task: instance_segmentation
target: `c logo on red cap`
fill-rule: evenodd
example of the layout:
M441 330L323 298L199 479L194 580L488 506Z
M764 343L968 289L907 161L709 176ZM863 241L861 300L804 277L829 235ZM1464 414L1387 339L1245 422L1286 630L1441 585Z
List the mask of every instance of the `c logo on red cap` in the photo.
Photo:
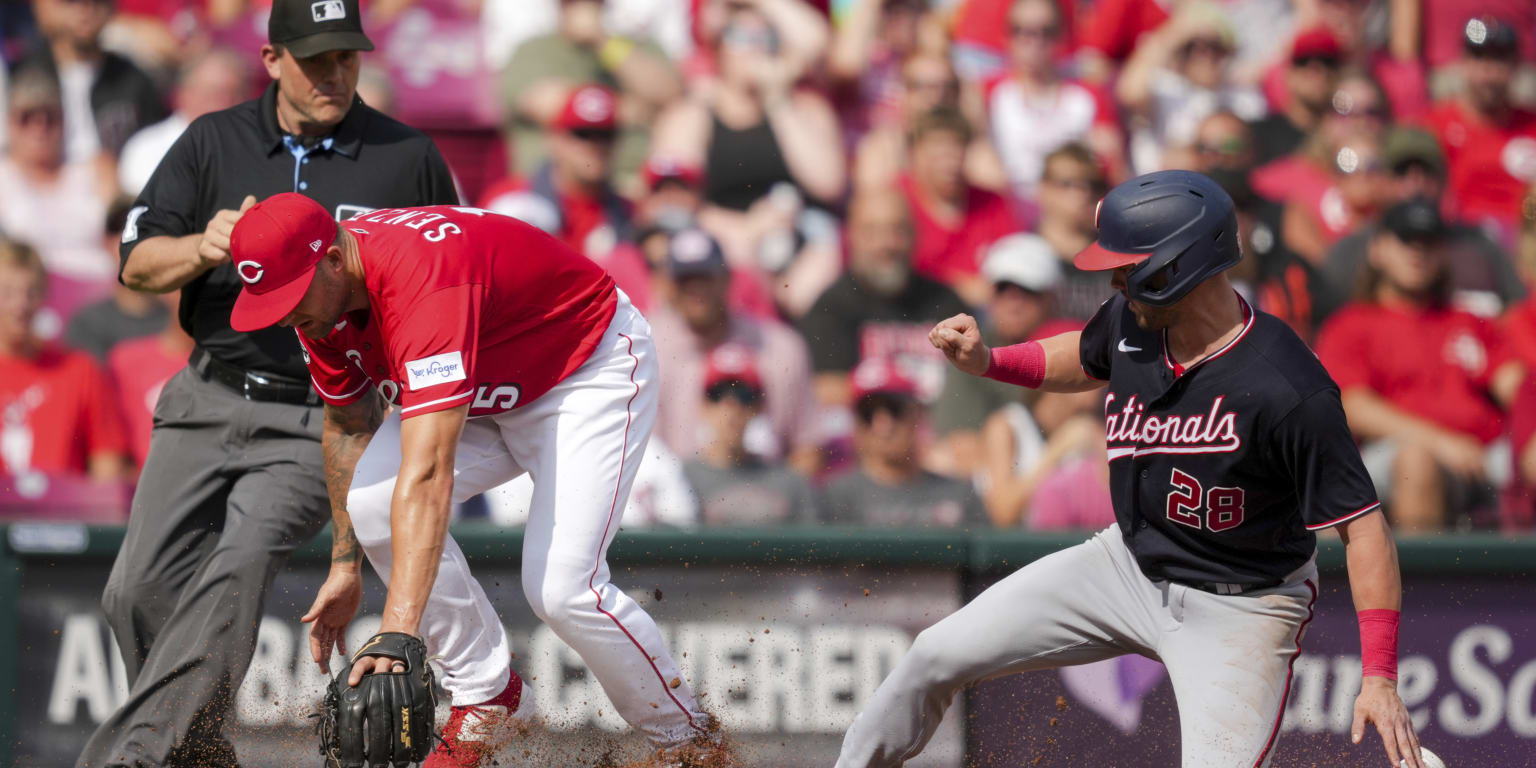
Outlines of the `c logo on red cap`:
M264 273L264 268L258 262L250 260L245 260L237 264L237 272L244 283L253 284L261 280ZM247 274L247 267L254 267L254 274Z
M572 112L583 120L590 122L600 122L608 120L611 116L613 111L612 99L609 93L599 88L589 88L583 89L576 94L572 101Z

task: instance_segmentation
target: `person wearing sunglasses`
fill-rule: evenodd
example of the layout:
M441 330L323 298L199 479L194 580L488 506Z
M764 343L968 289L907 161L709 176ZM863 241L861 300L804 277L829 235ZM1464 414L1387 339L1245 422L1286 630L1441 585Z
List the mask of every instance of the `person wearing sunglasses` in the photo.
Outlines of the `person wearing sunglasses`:
M568 89L561 108L548 125L547 140L548 159L527 179L509 178L492 185L482 196L480 207L523 220L558 238L575 250L603 263L619 242L630 237L632 205L613 190L610 181L615 145L619 130L617 93L604 86L589 82Z
M703 380L703 402L696 412L708 437L694 458L684 463L683 470L700 502L700 522L707 526L769 526L816 523L820 516L814 495L805 477L781 462L752 451L750 434L760 431L767 395L752 349L726 343L709 353Z
M879 356L864 359L852 374L855 420L853 440L855 468L831 480L823 491L822 504L826 522L836 525L861 525L883 527L976 527L987 525L985 510L968 482L940 476L923 468L926 450L927 410L918 398L918 388L893 359Z
M1292 153L1303 144L1308 134L1315 130L1330 107L1329 101L1338 83L1343 54L1342 45L1333 32L1325 27L1315 26L1298 33L1292 42L1284 77L1285 92L1289 96L1271 114L1251 122L1256 152L1256 164L1262 165Z
M108 204L114 196L115 184L109 157L70 158L67 148L67 117L57 81L43 70L30 66L14 73L6 100L5 121L8 140L0 160L0 231L37 249L50 274L51 293L45 315L57 319L71 316L76 309L111 293L115 267L99 236L105 225ZM51 335L60 330L59 323L53 322Z
M1235 41L1234 32L1223 8L1202 2L1181 5L1170 20L1138 45L1117 81L1116 94L1121 104L1138 122L1132 133L1132 161L1137 170L1148 171L1163 167L1164 148L1183 146L1192 142L1197 124L1207 115L1220 110L1232 111L1247 121L1263 116L1267 107L1258 89L1233 82L1231 71Z

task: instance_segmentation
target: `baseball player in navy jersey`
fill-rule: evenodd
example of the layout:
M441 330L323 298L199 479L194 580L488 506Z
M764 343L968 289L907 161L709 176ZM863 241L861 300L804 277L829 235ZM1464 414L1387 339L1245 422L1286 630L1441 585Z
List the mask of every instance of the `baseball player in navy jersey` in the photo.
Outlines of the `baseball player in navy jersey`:
M1076 392L1106 386L1105 414L1111 489L1118 523L1081 544L1040 559L999 582L960 610L921 633L846 734L837 768L900 765L924 749L958 690L971 683L1016 672L1088 663L1133 652L1165 663L1179 704L1184 768L1259 768L1271 764L1296 658L1318 596L1315 531L1336 527L1346 546L1348 573L1361 628L1363 677L1351 734L1358 744L1368 721L1375 724L1392 765L1424 768L1408 714L1396 690L1396 643L1401 591L1395 546L1345 420L1338 389L1312 353L1280 320L1250 308L1222 273L1241 259L1233 202L1218 185L1198 173L1164 170L1116 186L1100 204L1097 241L1074 258L1079 269L1110 270L1118 295L1104 303L1082 332L989 350L970 315L939 322L929 339L964 372L1049 391Z

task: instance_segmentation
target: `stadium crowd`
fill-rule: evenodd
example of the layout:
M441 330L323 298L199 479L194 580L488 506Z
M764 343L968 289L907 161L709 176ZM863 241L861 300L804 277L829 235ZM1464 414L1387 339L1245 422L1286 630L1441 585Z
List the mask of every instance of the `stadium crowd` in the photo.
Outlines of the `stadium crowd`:
M926 341L933 322L963 311L979 315L990 343L1007 344L1080 328L1110 292L1107 274L1076 271L1070 258L1095 237L1095 203L1115 182L1159 168L1195 168L1215 178L1237 202L1245 258L1233 275L1251 303L1287 321L1315 350L1342 388L1347 414L1394 525L1410 531L1536 528L1536 313L1536 111L1536 2L1510 0L366 0L366 24L379 49L364 56L360 98L431 135L451 165L463 202L522 218L603 265L653 324L663 369L661 414L625 523L688 526L825 524L1093 528L1111 522L1101 394L1040 394L956 373ZM0 101L0 507L9 514L126 516L126 488L147 448L159 387L186 363L193 344L176 319L176 296L136 293L117 283L119 239L135 226L134 197L189 122L260 94L270 80L258 65L269 3L262 0L8 0L0 3ZM494 504L489 514L515 525L514 505Z

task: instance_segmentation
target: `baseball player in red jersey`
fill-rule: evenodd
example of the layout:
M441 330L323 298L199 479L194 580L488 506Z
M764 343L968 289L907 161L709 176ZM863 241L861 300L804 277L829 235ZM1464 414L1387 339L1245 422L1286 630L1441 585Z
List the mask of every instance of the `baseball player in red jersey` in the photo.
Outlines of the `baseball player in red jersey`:
M323 668L333 644L344 653L343 634L360 601L360 550L389 585L380 631L421 636L443 667L443 681L455 707L444 733L455 750L435 752L428 766L488 765L488 750L474 748L507 713L518 711L522 692L499 620L446 529L452 504L529 473L535 488L524 538L522 580L531 608L586 662L623 718L653 741L667 760L714 747L707 721L648 614L610 582L605 556L656 417L658 367L648 324L601 268L521 221L473 208L442 206L373 211L338 225L319 206L299 195L282 193L250 209L232 234L232 258L245 285L230 320L241 331L278 324L299 330L317 390L325 401L324 457L334 517L332 570L304 621L312 622L311 648ZM391 659L363 654L355 660L349 679L391 670ZM373 390L389 398L401 414L398 435L381 429L381 408Z

